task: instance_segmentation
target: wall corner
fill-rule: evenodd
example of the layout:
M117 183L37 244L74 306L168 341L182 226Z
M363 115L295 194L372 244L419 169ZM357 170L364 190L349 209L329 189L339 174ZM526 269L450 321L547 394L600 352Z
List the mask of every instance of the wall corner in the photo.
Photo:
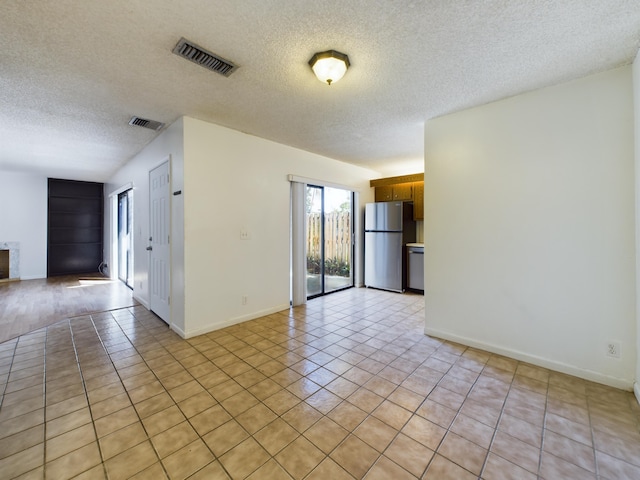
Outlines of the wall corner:
M636 398L640 404L640 294L640 223L637 218L640 213L640 49L639 49L633 62L632 67L633 109L634 152L635 184L635 202L636 236L635 242L636 248L636 324L636 369L635 376L634 391Z

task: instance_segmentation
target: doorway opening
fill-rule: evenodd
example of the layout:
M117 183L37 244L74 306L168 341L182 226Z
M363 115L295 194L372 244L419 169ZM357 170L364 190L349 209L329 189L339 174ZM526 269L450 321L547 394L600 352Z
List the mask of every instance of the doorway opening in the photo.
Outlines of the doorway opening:
M104 212L104 183L48 178L47 266L47 277L98 272L104 260L103 242Z
M124 284L133 289L133 212L133 190L129 189L118 194L117 236L117 247L118 277Z
M305 209L306 215L306 267L307 299L323 295L354 286L353 267L353 192L338 188L310 185L306 185Z
M6 279L10 279L10 259L9 250L5 249L0 249L0 280Z

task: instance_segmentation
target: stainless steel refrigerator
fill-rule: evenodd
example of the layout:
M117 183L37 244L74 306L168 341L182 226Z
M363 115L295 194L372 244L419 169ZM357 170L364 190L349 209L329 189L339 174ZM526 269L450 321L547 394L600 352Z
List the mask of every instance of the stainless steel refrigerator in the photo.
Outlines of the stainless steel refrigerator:
M366 203L365 211L365 286L399 292L403 292L406 287L405 269L406 265L405 254L405 244L416 242L416 224L413 218L413 204L404 202L393 201L389 202Z

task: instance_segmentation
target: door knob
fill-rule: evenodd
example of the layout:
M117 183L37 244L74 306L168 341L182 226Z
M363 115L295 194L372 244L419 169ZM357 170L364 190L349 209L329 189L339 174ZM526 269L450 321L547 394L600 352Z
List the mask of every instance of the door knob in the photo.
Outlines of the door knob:
M147 251L152 251L152 246L149 246L147 247L146 248Z

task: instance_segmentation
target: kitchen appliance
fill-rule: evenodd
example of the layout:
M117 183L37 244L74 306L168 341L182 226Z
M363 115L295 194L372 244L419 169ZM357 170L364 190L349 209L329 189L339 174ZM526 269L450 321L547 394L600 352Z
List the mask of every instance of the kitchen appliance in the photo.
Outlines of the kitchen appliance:
M424 244L420 243L410 243L406 245L407 251L407 289L424 293Z
M413 219L413 204L399 201L384 202L368 203L365 207L365 286L399 292L403 292L406 287L404 245L416 241L416 223Z

